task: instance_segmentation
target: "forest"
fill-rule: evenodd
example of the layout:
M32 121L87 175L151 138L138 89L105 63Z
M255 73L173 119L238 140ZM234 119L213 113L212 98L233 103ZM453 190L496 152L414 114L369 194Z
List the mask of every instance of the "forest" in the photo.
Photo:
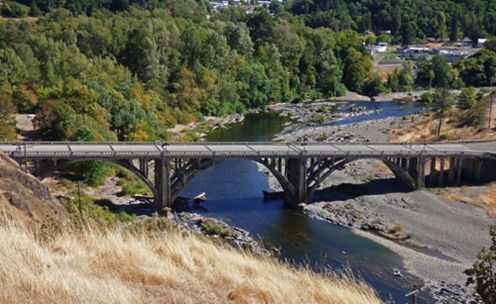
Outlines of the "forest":
M388 91L408 91L414 88L481 86L496 85L496 44L492 38L486 44L486 49L452 66L439 57L406 64L404 68L393 72L385 82L372 68L372 58L364 44L370 36L362 35L367 31L376 31L379 40L399 43L421 41L427 37L444 38L454 36L461 38L477 30L477 37L492 37L495 33L496 4L489 0L452 1L368 0L355 1L333 0L321 1L297 0L282 4L275 1L269 6L252 6L253 12L247 14L245 7L233 6L215 13L207 1L180 0L148 1L120 0L33 0L31 1L2 1L0 27L0 140L11 140L16 138L11 113L35 113L40 139L84 141L113 140L138 141L167 140L167 129L177 124L200 120L206 115L220 116L266 105L273 102L294 102L342 95L348 90L371 96Z

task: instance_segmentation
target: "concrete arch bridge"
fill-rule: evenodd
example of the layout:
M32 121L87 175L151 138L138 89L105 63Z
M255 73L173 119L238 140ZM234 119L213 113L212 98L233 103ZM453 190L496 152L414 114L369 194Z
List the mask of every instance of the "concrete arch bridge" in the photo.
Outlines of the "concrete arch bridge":
M73 163L90 160L108 161L123 166L138 176L152 190L154 198L153 207L159 211L172 206L181 191L199 172L225 159L243 159L255 161L265 166L276 178L283 188L285 201L294 206L308 202L312 194L322 182L337 169L348 163L361 159L374 159L382 161L394 174L400 180L412 189L426 186L439 187L469 182L483 182L496 180L496 141L462 142L415 144L364 143L306 143L238 142L183 144L178 143L170 144L158 142L153 143L101 142L34 142L0 143L0 150L6 153L33 174L41 179Z

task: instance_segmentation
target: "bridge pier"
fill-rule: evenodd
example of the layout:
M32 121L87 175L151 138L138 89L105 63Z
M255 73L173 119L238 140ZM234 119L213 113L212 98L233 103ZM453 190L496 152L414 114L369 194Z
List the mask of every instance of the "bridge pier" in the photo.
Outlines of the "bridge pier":
M461 184L463 163L463 157L458 157L457 166L457 178L456 182L457 186L460 186Z
M454 184L455 178L455 166L456 160L454 157L450 157L449 161L448 178L448 183L450 184Z
M425 156L421 155L418 160L418 164L417 183L417 187L420 188L425 186L425 170L426 160Z
M444 171L445 165L445 158L443 155L440 160L440 169L438 182L438 186L441 187L443 186Z
M157 190L157 194L154 199L152 206L157 212L161 213L165 212L166 208L172 207L173 202L172 200L170 170L170 160L163 157L160 159L155 159L155 180L154 185Z
M429 184L430 186L434 185L435 181L435 178L437 174L436 170L437 158L435 157L431 157L430 164Z
M295 193L285 193L285 198L287 202L296 207L301 203L308 203L307 190L308 192L307 167L307 157L302 157L300 158L291 158L287 159L286 166L286 177L289 182L293 187Z

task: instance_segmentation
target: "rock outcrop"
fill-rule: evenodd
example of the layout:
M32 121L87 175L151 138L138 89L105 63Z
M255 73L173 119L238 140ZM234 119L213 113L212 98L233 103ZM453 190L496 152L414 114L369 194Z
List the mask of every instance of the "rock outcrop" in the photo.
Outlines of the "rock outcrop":
M34 177L24 172L17 163L4 154L0 152L0 213L0 223L4 223L8 221L25 225L31 229L37 230L47 225L55 224L63 224L68 222L70 217L65 208L57 201L53 199L47 187Z

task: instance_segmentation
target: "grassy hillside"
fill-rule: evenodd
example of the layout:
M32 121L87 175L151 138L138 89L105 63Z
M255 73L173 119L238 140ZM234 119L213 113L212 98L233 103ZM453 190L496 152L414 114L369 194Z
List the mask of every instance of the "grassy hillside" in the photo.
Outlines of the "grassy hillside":
M215 245L207 241L192 237L173 234L154 238L132 235L119 230L102 231L89 229L83 232L67 232L52 238L41 240L24 228L12 224L0 227L0 295L0 302L5 303L213 303L381 303L371 288L348 278L325 277L303 269L297 270L268 258L258 258Z

